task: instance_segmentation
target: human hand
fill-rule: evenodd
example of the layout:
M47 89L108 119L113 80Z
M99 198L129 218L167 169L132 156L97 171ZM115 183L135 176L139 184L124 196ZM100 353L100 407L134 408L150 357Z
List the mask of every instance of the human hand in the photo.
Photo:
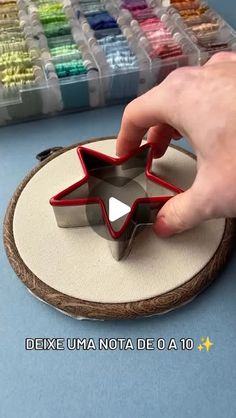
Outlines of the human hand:
M177 139L183 136L187 138L196 153L197 161L197 174L193 185L186 191L170 199L159 212L154 226L155 232L164 237L189 229L208 219L222 217L236 217L236 53L224 52L214 55L203 67L188 67L180 68L172 72L161 84L129 103L125 110L122 120L121 128L117 140L117 155L121 156L136 149L140 144L144 135L148 131L147 139L155 148L156 157L161 157L165 152L172 138Z

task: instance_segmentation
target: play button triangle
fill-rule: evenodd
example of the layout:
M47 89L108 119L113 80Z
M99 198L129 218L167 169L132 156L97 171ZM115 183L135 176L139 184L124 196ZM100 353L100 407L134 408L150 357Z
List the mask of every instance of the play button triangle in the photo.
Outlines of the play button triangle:
M110 222L113 222L119 219L130 212L131 210L131 208L127 205L119 200L113 197L112 196L109 200L109 218Z

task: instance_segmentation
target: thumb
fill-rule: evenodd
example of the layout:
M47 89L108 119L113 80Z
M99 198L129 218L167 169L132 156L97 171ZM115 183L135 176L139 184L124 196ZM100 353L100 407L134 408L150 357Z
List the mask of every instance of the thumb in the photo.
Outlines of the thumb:
M168 237L174 234L190 229L198 224L203 221L207 219L207 215L206 207L204 203L198 194L196 194L194 185L185 192L179 194L167 201L167 202L158 213L156 220L154 224L154 229L157 234L162 237Z

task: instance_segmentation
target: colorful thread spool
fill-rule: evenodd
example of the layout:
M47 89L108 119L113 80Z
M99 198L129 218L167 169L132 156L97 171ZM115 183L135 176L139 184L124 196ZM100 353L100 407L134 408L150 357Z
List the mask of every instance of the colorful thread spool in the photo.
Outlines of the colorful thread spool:
M79 9L77 13L77 17L80 18L81 11L86 18L92 30L96 31L98 30L118 28L117 22L116 21L111 15L107 10L106 12L104 5L100 2L102 1L99 0L95 1L80 1L79 4Z
M112 71L116 73L121 71L132 70L137 70L138 66L138 62L136 56L131 50L128 42L125 36L121 32L117 23L113 16L109 12L105 10L104 6L99 0L95 1L81 0L79 4L80 9L77 15L80 19L81 13L85 16L90 27L95 33L95 37L99 46L101 47L105 55L107 63Z
M55 78L56 75L59 79L79 75L88 74L86 73L95 67L90 60L84 61L80 49L73 39L71 29L70 23L65 13L65 9L62 4L63 3L57 2L41 1L38 10L39 19L43 32L47 39L46 44L48 48L48 55L45 50L45 68L48 78Z
M87 15L87 19L92 30L93 29L95 31L105 29L117 28L118 27L117 23L113 17L107 12L105 11L106 12L100 11L102 12L95 12L91 14Z
M173 37L171 32L168 28L165 23L160 20L154 13L152 7L148 6L145 0L136 0L132 1L124 0L122 3L122 7L130 12L134 20L131 22L131 26L135 28L136 27L141 29L142 35L141 40L148 40L148 51L151 58L165 58L177 56L181 55L183 52L181 46L176 41Z
M208 14L209 8L207 5L203 4L199 1L193 0L184 0L182 1L172 0L171 3L175 8L186 24L190 31L194 36L199 46L202 47L208 51L212 50L214 53L218 47L220 51L225 48L226 42L222 42L218 40L218 36L220 29L220 25L216 18L212 14Z
M59 78L66 77L83 74L86 74L87 72L86 68L82 60L73 60L63 63L56 63L55 66L56 72Z
M86 16L90 14L95 13L103 12L105 11L105 7L104 6L101 2L100 0L91 0L85 1L87 0L81 0L83 1L79 1L79 5L80 9L83 13Z
M100 45L104 52L108 63L111 69L116 72L117 71L134 70L138 68L138 64L137 59L133 52L131 50L125 36L120 33L118 34L104 36L97 40L98 44Z
M9 91L9 87L11 90L21 87L34 84L36 79L34 74L32 57L31 50L30 52L28 43L31 40L26 41L27 29L27 21L24 10L18 10L16 1L10 0L5 1L1 0L0 5L0 80L5 89L5 93Z

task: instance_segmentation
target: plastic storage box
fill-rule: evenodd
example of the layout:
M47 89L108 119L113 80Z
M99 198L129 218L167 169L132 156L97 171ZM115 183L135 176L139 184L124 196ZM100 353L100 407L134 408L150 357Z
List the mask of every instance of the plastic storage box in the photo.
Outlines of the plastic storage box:
M181 1L161 0L43 0L39 1L25 0L0 0L0 124L52 115L61 112L70 112L114 104L128 101L158 84L175 68L188 65L201 65L214 53L221 50L236 50L236 35L233 29L215 12L204 3L196 0Z

